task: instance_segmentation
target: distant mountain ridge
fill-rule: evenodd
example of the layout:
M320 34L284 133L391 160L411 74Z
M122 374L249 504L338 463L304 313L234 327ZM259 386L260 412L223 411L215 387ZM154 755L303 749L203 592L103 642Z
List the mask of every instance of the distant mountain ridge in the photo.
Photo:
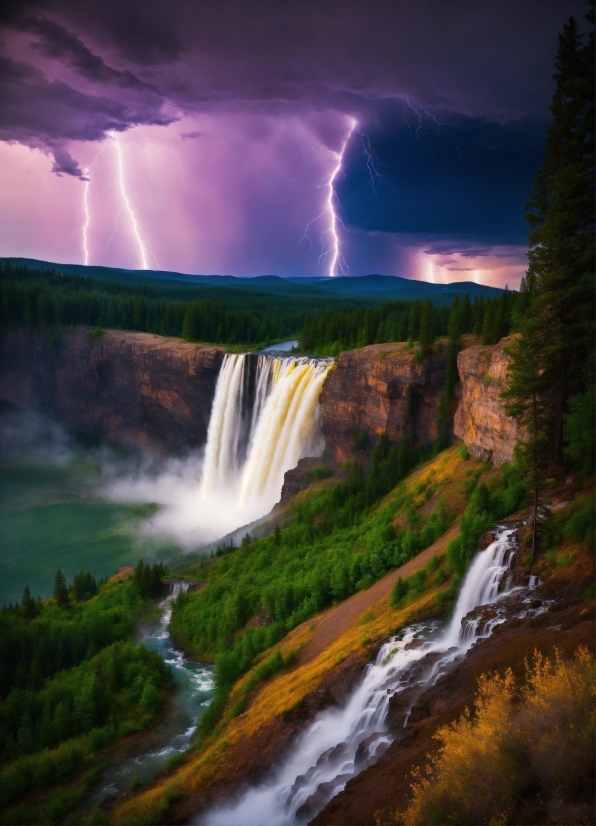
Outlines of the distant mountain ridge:
M73 264L61 264L34 259L13 257L1 257L0 262L32 269L50 269L67 274L134 284L146 282L187 285L205 285L275 294L326 297L333 296L365 300L397 300L430 299L437 303L449 302L457 295L469 294L473 298L480 295L492 297L503 293L501 289L466 281L443 284L435 284L396 276L375 274L360 276L282 277L274 275L243 277L228 275L195 275L159 270L137 270Z

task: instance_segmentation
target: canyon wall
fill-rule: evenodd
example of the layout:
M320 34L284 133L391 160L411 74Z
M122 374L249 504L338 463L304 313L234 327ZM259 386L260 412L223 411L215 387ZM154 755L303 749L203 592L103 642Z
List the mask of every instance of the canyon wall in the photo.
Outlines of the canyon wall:
M321 394L320 401L327 456L337 464L362 455L357 446L366 442L373 443L384 430L392 442L407 432L420 441L432 441L436 436L435 424L439 402L445 379L446 353L437 353L421 359L405 343L373 345L340 354L337 364L328 377Z
M8 330L0 339L0 400L42 411L74 431L126 447L146 449L161 455L175 454L204 445L218 373L225 353L223 348L191 344L146 333L104 331L94 340L88 328L62 329L54 338L24 329ZM320 399L326 458L333 464L363 458L383 430L393 442L407 432L419 441L434 441L436 416L445 378L446 358L444 351L421 359L405 343L376 345L341 353L325 384ZM503 349L511 339L503 339L498 345L469 347L459 354L460 396L455 416L454 433L478 459L491 457L496 466L512 458L517 434L516 422L506 416L500 400L510 359ZM288 491L304 484L299 473Z
M455 415L454 424L454 435L466 444L471 455L484 460L492 457L493 463L498 467L505 461L512 461L518 433L516 422L505 413L500 396L507 387L507 371L511 358L504 350L514 339L509 337L501 340L498 344L490 346L474 346L461 351L458 356L458 370L461 381L461 395Z
M49 415L72 431L130 448L139 448L163 455L175 454L204 445L217 378L225 350L221 348L197 345L144 333L103 331L94 340L86 327L60 330L55 339L23 329L11 329L0 338L0 399L22 407L32 408Z

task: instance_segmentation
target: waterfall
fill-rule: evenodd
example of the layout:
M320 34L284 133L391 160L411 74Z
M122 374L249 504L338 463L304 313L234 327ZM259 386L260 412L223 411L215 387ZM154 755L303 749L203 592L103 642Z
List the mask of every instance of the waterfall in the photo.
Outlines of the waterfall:
M241 428L245 360L244 356L226 354L219 375L209 424L201 489L203 495L216 489L224 487L230 483L232 473L237 470L238 450Z
M170 600L176 598L181 592L185 592L189 589L190 585L188 582L180 581L176 581L178 582L169 583L168 600L167 598L166 603Z
M251 789L234 805L212 811L203 822L211 826L275 826L307 823L345 786L346 782L376 760L389 746L397 735L387 727L386 720L391 697L403 691L406 710L403 725L416 698L459 660L477 640L490 635L495 626L513 615L502 598L519 590L517 617L539 613L546 608L531 608L531 587L509 589L509 573L515 552L512 528L500 528L496 539L487 549L478 553L465 577L450 623L441 630L436 622L418 623L408 626L381 648L375 662L367 666L360 684L344 706L321 713L300 738L273 778L259 787ZM469 615L476 607L491 604L490 618L484 623Z
M278 501L285 472L294 467L302 457L321 455L324 445L321 432L318 399L331 361L291 357L284 358L258 357L254 377L249 369L248 356L226 354L218 379L208 431L203 473L200 488L200 497L204 500L224 492L231 508L238 512L263 515Z

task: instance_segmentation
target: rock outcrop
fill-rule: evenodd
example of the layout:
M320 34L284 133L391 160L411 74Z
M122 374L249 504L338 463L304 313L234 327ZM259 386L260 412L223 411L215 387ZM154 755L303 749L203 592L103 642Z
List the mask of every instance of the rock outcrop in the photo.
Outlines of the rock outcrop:
M458 369L461 381L461 395L455 415L454 424L454 435L466 444L471 455L484 460L491 458L496 467L512 459L518 434L516 422L506 415L500 396L507 387L507 372L511 358L505 351L506 346L512 342L512 336L501 340L498 344L490 346L474 346L461 351L458 356Z
M139 448L163 455L171 455L202 446L205 442L217 377L225 352L223 348L196 345L145 333L105 331L93 340L89 328L62 329L54 342L47 334L35 334L25 329L10 329L0 340L0 399L48 414L72 431L129 448Z
M436 435L435 424L439 402L445 379L446 357L443 352L422 358L404 343L373 345L361 349L341 353L336 366L326 380L320 399L323 427L326 444L326 453L333 462L340 463L359 455L358 446L375 440L384 430L391 441L396 441L407 432L420 441L432 441Z

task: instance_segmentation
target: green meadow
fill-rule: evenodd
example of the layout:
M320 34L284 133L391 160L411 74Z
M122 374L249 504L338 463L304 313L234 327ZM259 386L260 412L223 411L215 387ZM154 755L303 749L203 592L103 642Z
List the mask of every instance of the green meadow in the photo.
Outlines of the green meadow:
M91 571L97 578L110 576L123 566L135 564L141 556L147 559L162 559L178 550L167 544L143 543L135 531L141 521L153 512L155 505L125 505L107 501L98 494L101 480L99 463L83 458L76 458L64 465L36 458L24 458L0 464L0 605L20 599L27 583L33 596L49 597L52 592L55 572L59 566L70 583L74 574L82 569Z

